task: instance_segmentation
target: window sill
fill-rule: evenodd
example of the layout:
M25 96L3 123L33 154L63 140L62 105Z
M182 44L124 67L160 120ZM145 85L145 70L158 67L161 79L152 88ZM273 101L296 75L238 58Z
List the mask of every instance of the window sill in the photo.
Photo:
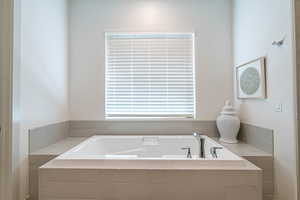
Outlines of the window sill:
M143 118L139 117L134 118L136 117L127 118L129 117L124 118L120 117L109 117L105 118L105 121L118 121L125 122L123 121L133 122L137 121L148 122L160 122L181 121L201 121L194 118L179 118L173 117L175 118L169 117L147 117Z

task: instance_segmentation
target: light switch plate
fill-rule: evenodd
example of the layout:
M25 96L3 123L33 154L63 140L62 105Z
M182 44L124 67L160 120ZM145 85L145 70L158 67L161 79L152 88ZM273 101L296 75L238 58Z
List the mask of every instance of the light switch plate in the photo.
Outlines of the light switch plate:
M282 102L277 102L275 105L275 112L282 112L283 111L283 107Z

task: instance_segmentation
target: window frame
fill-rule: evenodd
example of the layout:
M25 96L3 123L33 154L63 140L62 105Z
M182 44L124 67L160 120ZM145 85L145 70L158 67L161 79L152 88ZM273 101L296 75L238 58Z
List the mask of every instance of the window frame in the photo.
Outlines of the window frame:
M104 36L105 46L105 68L104 77L105 81L104 86L105 93L104 100L104 114L105 120L109 120L114 121L114 120L129 121L140 121L138 120L145 121L157 121L155 120L162 121L168 121L173 120L177 121L180 120L189 121L193 121L197 119L197 92L196 71L195 63L196 57L195 59L196 53L195 55L196 50L195 39L195 32L132 32L128 31L124 32L113 32L107 31L109 32L105 32ZM108 63L107 59L108 53L108 41L107 39L109 35L113 35L114 34L126 34L128 35L133 34L131 35L138 34L169 34L167 35L176 34L190 34L192 38L192 67L193 75L192 79L193 85L193 101L194 107L192 115L192 117L185 117L172 115L158 116L145 115L145 117L138 115L135 116L133 115L128 114L128 116L108 116L106 110L107 98L107 91L106 86L108 85L106 76L108 68Z

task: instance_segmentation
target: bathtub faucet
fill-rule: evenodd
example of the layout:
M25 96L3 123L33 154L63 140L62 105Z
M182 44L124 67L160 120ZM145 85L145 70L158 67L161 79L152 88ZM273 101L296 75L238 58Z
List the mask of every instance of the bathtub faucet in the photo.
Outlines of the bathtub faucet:
M205 150L204 145L205 147L205 138L203 137L198 133L193 133L193 135L197 140L199 143L199 157L201 158L205 158Z

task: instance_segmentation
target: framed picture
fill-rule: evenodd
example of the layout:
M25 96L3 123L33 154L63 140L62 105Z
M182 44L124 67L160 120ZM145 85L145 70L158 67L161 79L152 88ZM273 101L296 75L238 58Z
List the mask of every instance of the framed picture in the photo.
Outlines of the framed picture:
M266 97L266 82L265 61L265 57L263 57L258 59L251 61L236 68L237 90L237 94L239 99L265 99Z

